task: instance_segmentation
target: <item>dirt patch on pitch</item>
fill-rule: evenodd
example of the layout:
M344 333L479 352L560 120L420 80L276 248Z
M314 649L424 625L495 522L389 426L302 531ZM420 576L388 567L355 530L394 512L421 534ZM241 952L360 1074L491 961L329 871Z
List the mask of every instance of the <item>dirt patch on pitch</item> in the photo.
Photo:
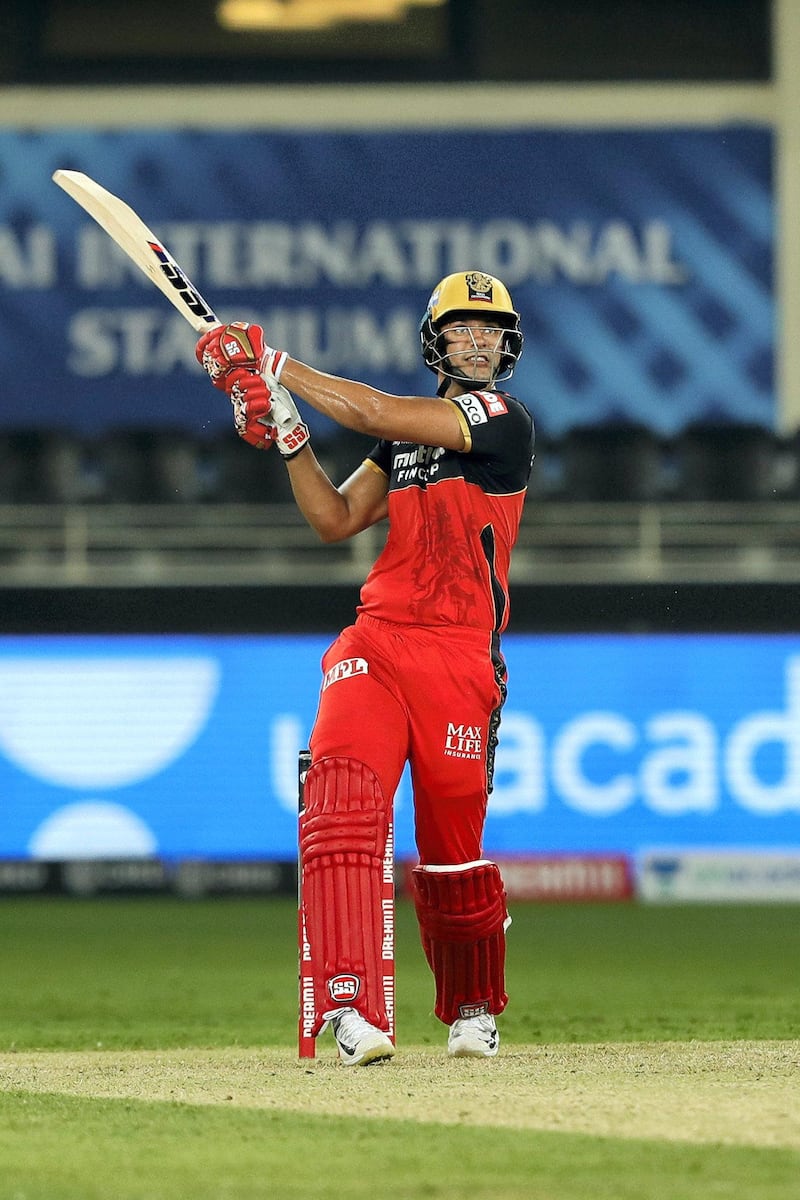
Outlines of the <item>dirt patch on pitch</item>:
M259 1049L0 1053L0 1089L195 1104L235 1105L284 1111L469 1125L579 1132L596 1135L800 1149L800 1041L756 1042L556 1045L531 1047L506 1046L495 1061L448 1060L440 1049L406 1048L390 1063L367 1068L342 1068L326 1043L314 1062L299 1062L289 1050Z

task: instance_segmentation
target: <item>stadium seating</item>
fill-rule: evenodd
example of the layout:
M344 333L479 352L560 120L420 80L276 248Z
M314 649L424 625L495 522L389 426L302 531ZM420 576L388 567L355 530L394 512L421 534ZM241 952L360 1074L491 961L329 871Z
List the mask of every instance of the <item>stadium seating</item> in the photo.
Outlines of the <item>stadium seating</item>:
M620 424L600 428L582 427L574 429L562 439L560 450L562 463L561 494L564 499L576 501L648 501L662 499L668 491L667 460L666 448L661 439L644 427L632 424Z
M0 432L0 503L9 504L44 503L79 503L86 498L85 468L86 446L80 438L66 430L46 431L35 429L19 429Z
M82 438L66 430L0 430L0 504L124 504L281 503L293 500L287 474L277 452L258 453L226 431L207 438L193 438L182 430L117 429L97 438ZM536 499L557 502L642 503L800 500L800 434L781 437L761 427L694 425L670 440L637 425L577 428L558 439L539 435L530 492ZM342 481L358 466L373 445L371 439L346 431L315 440L315 449L325 469L337 483Z
M779 474L779 458L780 440L771 432L758 426L696 424L687 428L673 443L678 466L674 494L675 499L694 501L752 501L775 499L784 493L790 482L792 452L788 442L783 452L784 470Z

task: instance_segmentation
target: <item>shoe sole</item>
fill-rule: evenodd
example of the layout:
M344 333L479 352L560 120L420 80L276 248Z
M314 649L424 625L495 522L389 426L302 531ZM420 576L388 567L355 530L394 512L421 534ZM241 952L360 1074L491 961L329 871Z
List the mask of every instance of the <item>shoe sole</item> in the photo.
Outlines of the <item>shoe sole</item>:
M358 1058L346 1058L340 1053L340 1061L346 1066L368 1066L392 1059L396 1052L395 1047L391 1045L381 1044L368 1048Z
M395 1054L395 1050L393 1046L391 1049L383 1048L378 1048L366 1052L356 1065L363 1066L369 1066L391 1060Z
M499 1043L492 1048L487 1048L472 1044L460 1044L457 1040L454 1045L448 1047L448 1053L450 1057L485 1058L489 1058L497 1056L499 1049Z

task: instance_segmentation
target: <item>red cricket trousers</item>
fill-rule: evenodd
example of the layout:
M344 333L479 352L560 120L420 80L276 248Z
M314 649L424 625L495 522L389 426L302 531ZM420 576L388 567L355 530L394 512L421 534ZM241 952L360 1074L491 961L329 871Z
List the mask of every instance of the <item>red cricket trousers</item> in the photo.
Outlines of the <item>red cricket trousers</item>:
M356 759L372 769L380 781L384 803L389 811L406 761L410 761L417 849L422 866L458 864L480 860L497 725L505 690L505 667L493 634L462 626L419 627L391 623L362 614L344 630L323 656L323 685L310 745L314 761L333 756Z

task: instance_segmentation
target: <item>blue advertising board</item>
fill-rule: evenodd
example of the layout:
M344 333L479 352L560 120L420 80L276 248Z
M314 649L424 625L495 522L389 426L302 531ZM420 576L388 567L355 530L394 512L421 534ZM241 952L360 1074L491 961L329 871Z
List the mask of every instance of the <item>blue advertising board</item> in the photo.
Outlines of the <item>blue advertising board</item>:
M321 656L329 639L317 636L158 636L9 636L0 638L0 858L58 859L150 855L170 860L193 857L292 860L296 854L297 752L306 743L316 708ZM800 846L800 635L510 635L504 641L511 686L503 717L485 846L487 854L584 852L635 854L650 846L731 848ZM412 804L406 776L397 797L397 850L400 857L414 857ZM449 720L458 723L458 714L442 714L443 748Z
M402 394L431 392L432 378L420 361L417 326L437 280L452 271L476 266L504 278L521 313L527 342L513 388L533 411L541 434L557 437L576 426L635 420L668 437L697 420L775 425L772 134L766 125L709 128L561 129L323 133L295 131L93 130L0 131L0 300L8 334L4 340L0 427L41 426L93 434L112 428L175 426L201 436L228 426L229 407L199 376L192 330L111 241L50 179L55 168L80 169L129 202L163 241L221 318L263 321L269 342L320 368ZM325 418L310 415L319 436L332 431Z

